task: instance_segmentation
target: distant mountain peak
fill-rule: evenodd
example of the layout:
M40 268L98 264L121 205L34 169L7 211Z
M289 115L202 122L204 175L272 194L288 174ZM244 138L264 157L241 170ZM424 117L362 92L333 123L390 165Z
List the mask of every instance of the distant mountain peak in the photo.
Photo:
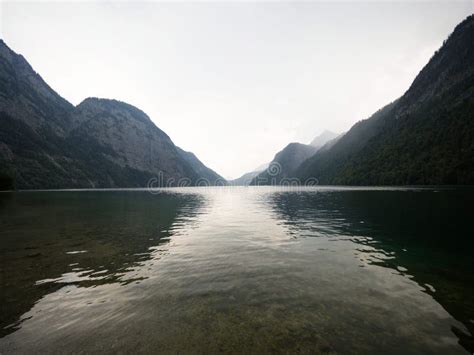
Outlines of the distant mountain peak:
M335 133L329 130L324 130L322 133L317 136L311 141L310 145L316 147L321 147L329 141L335 138L340 134L336 133Z
M270 164L278 167L276 175L269 168L255 175L251 180L250 185L262 184L262 185L278 183L285 178L291 177L296 169L298 168L301 163L312 156L318 149L317 147L300 143L292 142L276 154L274 158Z

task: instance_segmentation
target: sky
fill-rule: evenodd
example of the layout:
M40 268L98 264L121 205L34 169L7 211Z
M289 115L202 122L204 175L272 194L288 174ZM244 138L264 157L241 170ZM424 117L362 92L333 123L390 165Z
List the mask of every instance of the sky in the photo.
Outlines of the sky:
M384 1L380 2L340 1L242 1L148 2L74 1L0 2L0 37L15 51L22 54L50 86L75 106L87 97L101 97L121 100L141 109L183 149L194 152L203 162L226 178L235 178L271 160L276 153L291 142L308 143L325 129L343 133L359 120L367 118L378 109L402 95L422 68L458 23L474 11L474 0L461 1Z

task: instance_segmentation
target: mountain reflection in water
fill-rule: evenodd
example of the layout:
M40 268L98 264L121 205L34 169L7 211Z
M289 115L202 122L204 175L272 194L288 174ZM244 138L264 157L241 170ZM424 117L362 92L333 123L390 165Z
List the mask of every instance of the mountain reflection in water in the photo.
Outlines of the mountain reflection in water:
M250 188L193 188L171 189L155 194L140 190L64 192L24 192L0 195L1 305L1 326L0 352L30 351L173 352L276 352L461 353L474 350L472 339L474 312L472 241L470 237L470 208L474 201L474 192L469 189L390 189L312 188L297 191L273 187Z

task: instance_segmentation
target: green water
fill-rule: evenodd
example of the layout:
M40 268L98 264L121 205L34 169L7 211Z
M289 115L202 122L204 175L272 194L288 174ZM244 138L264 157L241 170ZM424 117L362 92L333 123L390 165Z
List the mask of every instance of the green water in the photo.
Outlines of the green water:
M449 354L473 352L474 314L473 189L387 189L313 188L294 190L270 187L248 188L174 188L155 194L137 190L0 193L0 332L0 353L90 352L161 353L262 353L279 352L292 353Z

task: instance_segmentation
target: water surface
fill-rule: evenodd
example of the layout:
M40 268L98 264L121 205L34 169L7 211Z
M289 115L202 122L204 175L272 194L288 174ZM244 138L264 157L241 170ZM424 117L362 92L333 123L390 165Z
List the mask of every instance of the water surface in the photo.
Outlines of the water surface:
M208 352L389 353L466 353L474 351L472 333L474 329L474 273L472 223L473 189L415 189L313 188L294 190L272 187L246 188L220 188L170 189L154 194L141 190L20 192L0 194L0 265L1 271L0 353L23 352Z

